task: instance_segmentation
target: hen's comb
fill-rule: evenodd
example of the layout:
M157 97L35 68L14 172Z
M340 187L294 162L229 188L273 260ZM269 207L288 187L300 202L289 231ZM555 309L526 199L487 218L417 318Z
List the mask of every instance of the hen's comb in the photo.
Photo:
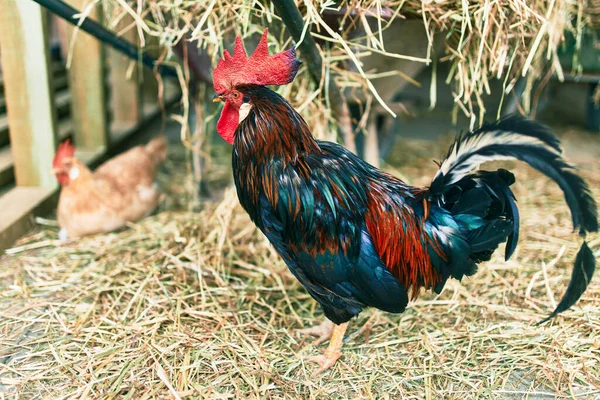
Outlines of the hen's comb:
M59 167L62 160L66 158L73 158L75 151L75 147L71 143L69 139L67 139L59 145L53 160L53 167Z
M295 58L295 49L290 49L271 56L269 54L267 40L268 29L265 29L258 45L250 57L247 56L241 37L236 38L233 57L226 49L223 54L223 59L219 60L213 74L213 83L216 94L220 94L238 85L245 84L268 85L283 85L293 81L301 61Z

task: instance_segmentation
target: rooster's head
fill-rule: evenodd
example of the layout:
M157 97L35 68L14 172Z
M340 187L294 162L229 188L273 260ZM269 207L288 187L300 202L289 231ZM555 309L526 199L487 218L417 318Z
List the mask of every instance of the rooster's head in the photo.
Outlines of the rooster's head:
M269 54L267 40L268 29L265 29L261 39L253 54L248 58L241 37L236 38L233 56L225 49L223 59L219 60L213 74L213 83L216 94L213 101L225 103L217 127L219 133L228 143L233 144L236 130L240 122L246 118L252 106L250 98L244 95L244 87L251 85L261 86L272 85L283 85L292 82L296 74L301 61L295 58L295 49L290 49L271 56Z

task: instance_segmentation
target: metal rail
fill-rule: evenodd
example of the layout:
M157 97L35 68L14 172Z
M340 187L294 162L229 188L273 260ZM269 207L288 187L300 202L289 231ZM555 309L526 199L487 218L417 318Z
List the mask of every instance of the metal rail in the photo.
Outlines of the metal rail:
M101 41L111 46L116 50L136 61L141 61L144 66L151 69L156 69L161 75L166 77L177 78L176 70L171 66L160 64L152 57L145 53L141 53L135 45L119 37L114 33L93 20L85 18L79 26L79 18L74 17L81 13L69 5L60 0L32 0L34 1L47 9L54 14L62 18L66 21L76 26Z

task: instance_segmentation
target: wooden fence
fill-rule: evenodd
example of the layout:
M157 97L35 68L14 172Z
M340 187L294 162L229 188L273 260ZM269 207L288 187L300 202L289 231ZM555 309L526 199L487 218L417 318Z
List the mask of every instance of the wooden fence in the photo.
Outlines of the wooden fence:
M156 81L152 73L137 74L135 70L126 77L132 63L81 30L73 37L73 28L50 29L50 25L57 22L38 4L30 0L4 0L0 9L0 250L7 248L34 224L33 216L48 213L56 205L58 185L51 171L51 164L57 144L70 136L77 147L77 157L89 164L96 162L115 146L159 116ZM62 32L62 54L70 53L71 62L67 70L65 61L50 57L50 32L56 40L57 32ZM172 87L164 95L167 105L172 104L180 97L178 91ZM70 5L82 10L84 0L71 0ZM135 40L135 35L129 35L128 40ZM71 50L65 49L67 42Z

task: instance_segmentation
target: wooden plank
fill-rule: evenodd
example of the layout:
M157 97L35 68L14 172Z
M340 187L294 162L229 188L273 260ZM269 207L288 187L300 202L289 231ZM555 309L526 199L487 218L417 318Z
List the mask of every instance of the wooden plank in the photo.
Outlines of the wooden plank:
M4 250L20 237L27 233L34 225L33 216L45 214L51 211L56 203L58 191L54 188L44 187L17 187L12 189L0 197L0 209L3 210L3 218L0 219L0 251Z
M45 215L51 212L56 206L58 199L58 189L17 187L0 196L0 207L3 211L3 217L0 221L0 252L8 248L20 237L27 233L34 225L33 215ZM134 127L118 132L117 139L112 142L115 147L122 146L125 141L149 126L157 123L162 114L159 108L155 107L153 113L144 119ZM96 167L111 154L102 149L94 152L77 151L77 156L88 165ZM167 105L171 106L179 100L179 96L168 100Z
M12 156L14 160L16 184L20 186L35 186L53 188L57 185L55 177L51 173L50 168L56 144L56 128L54 104L50 82L50 69L49 50L45 11L36 3L30 1L12 0L4 0L0 12L0 47L2 51L2 66L7 104Z
M52 82L54 91L57 92L67 89L68 89L68 78L65 74L64 76L54 76Z
M0 187L9 184L14 181L14 161L11 152L10 147L6 146L0 150ZM73 126L70 120L66 119L58 122L58 140L61 141L73 135Z
M51 65L52 75L56 78L66 76L66 68L65 64L61 61L51 61ZM0 71L0 93L4 93L4 78L2 74L2 71Z
M0 114L2 114L6 113L6 102L3 93L0 93Z
M67 116L70 114L71 104L70 96L69 92L65 91L55 95L55 102L56 114L57 118L62 118ZM9 131L8 120L7 115L0 115L0 147L4 146L9 144Z
M59 141L65 140L65 139L73 136L73 125L71 120L67 119L65 120L59 121L58 126L58 135Z
M54 73L51 80L51 84L54 92L58 92L68 88L68 79L66 75L66 70L63 65L62 70L54 71ZM6 102L3 90L0 90L0 115L6 113ZM8 133L8 130L5 131Z
M10 148L5 148L0 151L0 186L4 186L4 185L8 184L14 180L14 165L12 156Z
M70 55L71 63L69 69L69 86L71 94L71 109L75 132L75 143L78 148L91 150L107 146L108 140L108 133L106 107L106 88L104 83L105 63L105 55L102 43L86 33L69 25L67 29L70 45L73 51ZM70 0L69 4L79 10L84 10L90 2L86 0ZM97 21L101 16L99 6L95 6L89 17Z
M379 150L378 138L377 125L377 119L374 114L369 120L368 125L366 132L365 143L365 152L364 157L367 162L376 167L380 167Z
M3 146L9 143L9 134L8 119L6 114L4 115L0 115L0 146Z
M6 101L4 95L3 77L0 74L0 147L4 146L9 143L9 132L7 116L5 115L6 111ZM62 61L52 61L52 76L51 83L56 93L68 88L68 81L66 67Z
M138 69L142 66L134 62L114 49L110 49L110 80L112 109L113 115L112 123L113 128L120 129L132 126L141 120L142 115L141 102L141 88L138 81ZM133 23L133 18L128 15L121 19L115 28L116 32L126 28ZM138 35L136 29L130 29L121 36L132 43L137 43Z
M0 187L9 184L14 181L14 164L12 155L9 147L0 149ZM111 137L113 142L117 143L132 135L133 133L146 126L146 122L142 120L142 123L132 126L120 127L116 126L112 128ZM63 119L58 122L58 141L62 141L73 136L73 125L71 119ZM91 161L90 154L97 155L98 151L102 152L104 147L90 151L82 150L77 154L82 156L82 160L87 161ZM148 106L144 115L147 118L153 118L158 111L156 105L153 107ZM167 102L167 109L180 99L179 94L170 98Z
M64 91L59 93L55 96L55 106L56 110L57 118L63 118L71 114L71 106L72 101L70 93L68 91Z
M69 92L64 90L68 88L68 80L66 76L60 78L51 80L51 84L53 88L53 90L56 94L55 95L58 102L58 97L63 96L69 97ZM0 94L0 114L5 114L7 110L6 109L6 100L3 94ZM68 101L70 105L70 100L68 100Z
M156 105L158 102L159 84L154 70L144 68L141 72L142 108L143 108L142 113L145 113L144 109L147 104ZM145 53L158 60L161 55L161 48L159 39L153 36L145 37L146 42Z

